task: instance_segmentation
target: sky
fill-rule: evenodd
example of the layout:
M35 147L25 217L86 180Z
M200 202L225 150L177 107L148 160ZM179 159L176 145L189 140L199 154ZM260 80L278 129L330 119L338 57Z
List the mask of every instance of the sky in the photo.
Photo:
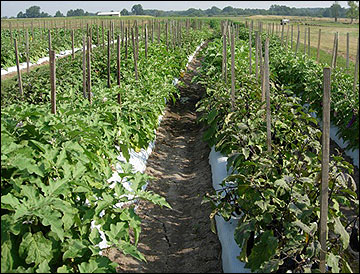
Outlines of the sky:
M39 6L41 10L53 16L59 9L65 16L68 10L81 8L85 11L94 13L100 11L108 11L112 10L116 11L120 11L124 8L130 11L132 6L136 4L141 4L144 9L156 9L168 11L171 10L186 10L189 8L195 8L204 10L215 6L221 9L227 6L231 6L235 8L253 8L268 9L272 4L283 5L300 8L301 7L330 7L335 1L1 1L1 16L15 16L21 11L25 13L26 9L32 6ZM337 1L343 7L348 8L347 1Z

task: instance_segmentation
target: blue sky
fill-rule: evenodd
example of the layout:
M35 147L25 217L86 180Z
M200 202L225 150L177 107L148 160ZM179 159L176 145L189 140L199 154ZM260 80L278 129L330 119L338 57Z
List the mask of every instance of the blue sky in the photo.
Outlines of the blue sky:
M131 11L131 7L136 4L141 4L144 9L177 10L185 10L189 8L204 9L202 10L215 6L222 9L227 6L231 6L235 8L255 8L268 9L272 4L285 5L291 7L330 7L335 1L1 1L1 16L16 16L20 11L24 12L28 8L35 5L40 6L41 10L53 16L57 10L60 10L65 16L68 10L80 8L86 11L93 12L114 10L115 11L120 11L124 8ZM348 7L347 1L338 1L342 7Z

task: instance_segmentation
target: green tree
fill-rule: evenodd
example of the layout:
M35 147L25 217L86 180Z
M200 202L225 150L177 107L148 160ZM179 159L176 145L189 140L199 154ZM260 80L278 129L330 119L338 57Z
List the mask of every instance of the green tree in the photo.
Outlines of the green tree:
M339 18L339 11L341 8L341 7L338 3L338 1L334 1L336 2L330 7L332 16L333 17L334 17L336 23L337 21L338 16Z
M58 10L55 15L54 17L64 17L64 15Z
M347 17L351 18L351 24L353 23L353 19L359 18L359 1L347 1L349 7L350 7L347 11L346 16L347 14Z
M84 10L82 9L71 10L73 9L69 10L67 13L67 17L76 16L84 16L85 14Z
M136 4L138 5L134 5L131 9L132 14L137 15L144 15L144 11L141 4Z
M128 16L129 14L128 10L124 8L121 12L120 11L121 16Z
M26 9L26 10L25 14L26 18L39 18L41 14L40 11L40 7L38 6L31 6L30 8Z
M17 14L17 18L25 18L25 14L21 11Z

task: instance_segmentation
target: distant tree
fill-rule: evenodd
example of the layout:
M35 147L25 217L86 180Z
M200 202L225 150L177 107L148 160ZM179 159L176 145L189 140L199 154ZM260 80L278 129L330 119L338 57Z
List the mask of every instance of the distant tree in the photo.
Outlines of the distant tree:
M205 13L209 16L213 16L220 15L222 11L221 9L215 6L211 7L211 8L206 10Z
M223 8L222 12L229 14L233 12L234 10L234 8L230 6L226 6L228 7Z
M67 13L67 17L78 16L84 16L85 14L84 10L82 9L71 10L73 9L69 10Z
M348 1L347 2L350 8L347 11L347 17L351 18L351 24L353 23L353 19L359 18L359 1ZM355 3L357 2L357 4Z
M51 15L47 14L49 13L41 12L40 17L51 17Z
M128 10L124 8L121 12L120 11L121 16L128 16L129 14Z
M30 8L26 9L25 16L26 14L26 18L39 18L41 14L40 11L40 7L38 6L31 6Z
M25 18L25 14L21 11L17 14L17 18Z
M60 11L59 9L54 16L55 17L64 17L64 16Z
M336 23L337 21L338 16L339 18L339 11L341 8L341 7L338 3L338 1L334 1L336 2L330 7L332 16L333 17L334 17Z
M144 15L144 11L143 8L141 4L136 4L138 5L134 5L131 9L132 14L137 15Z

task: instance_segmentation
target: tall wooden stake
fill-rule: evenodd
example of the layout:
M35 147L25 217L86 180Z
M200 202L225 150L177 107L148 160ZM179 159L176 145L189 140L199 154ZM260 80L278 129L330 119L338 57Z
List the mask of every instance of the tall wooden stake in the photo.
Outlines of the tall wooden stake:
M54 50L50 50L50 73L51 94L51 112L52 114L56 114L56 69L55 56L55 52Z
M83 58L82 62L83 74L83 95L85 99L87 95L86 94L86 85L87 87L86 80L86 39L84 34L83 37Z
M222 66L222 74L223 78L225 81L226 84L227 82L227 53L226 44L227 46L226 39L226 35L224 32L223 39L223 57L222 61L223 59Z
M323 72L324 76L323 83L323 123L322 146L322 178L321 182L320 203L320 242L321 246L320 253L320 272L325 273L325 267L326 249L327 230L328 208L328 191L329 169L329 160L330 138L330 100L331 96L330 92L331 86L331 68L324 68Z
M319 62L320 47L321 35L321 29L319 29L318 40L317 55L317 62Z
M89 35L87 38L87 91L88 97L90 104L92 103L91 88L91 41Z
M111 59L110 52L110 48L111 46L110 41L111 37L110 30L108 30L107 37L108 37L107 54L107 87L109 88L111 87L110 70L110 57Z
M74 51L75 53L74 48L74 30L71 30L71 35L72 49L72 60L74 60Z
M17 70L18 82L19 88L19 92L22 97L23 95L23 88L21 74L19 63L18 50L17 40L15 38L14 40L15 54Z
M137 62L137 58L136 47L135 42L134 31L132 27L131 32L132 39L133 53L134 64L135 74L135 79L138 80Z
M234 31L232 31L231 36L231 107L233 112L235 109L235 67L235 60L234 43L235 45L234 36Z
M357 82L358 78L359 70L359 38L358 36L357 51L355 66L354 79L353 87L353 91L355 94Z
M27 73L29 73L29 43L28 32L27 29L25 34L26 36L26 55L27 69Z
M267 38L265 42L265 50L264 71L265 85L266 105L266 115L267 135L267 149L268 153L271 153L271 112L270 101L270 97L269 72L269 38Z
M349 33L347 33L346 48L346 68L349 68Z
M121 48L120 35L118 35L117 53L117 83L119 87L120 85L120 78L121 62ZM120 105L121 103L121 96L120 91L117 96L117 100Z
M252 72L252 34L250 30L249 32L249 73L251 76Z

